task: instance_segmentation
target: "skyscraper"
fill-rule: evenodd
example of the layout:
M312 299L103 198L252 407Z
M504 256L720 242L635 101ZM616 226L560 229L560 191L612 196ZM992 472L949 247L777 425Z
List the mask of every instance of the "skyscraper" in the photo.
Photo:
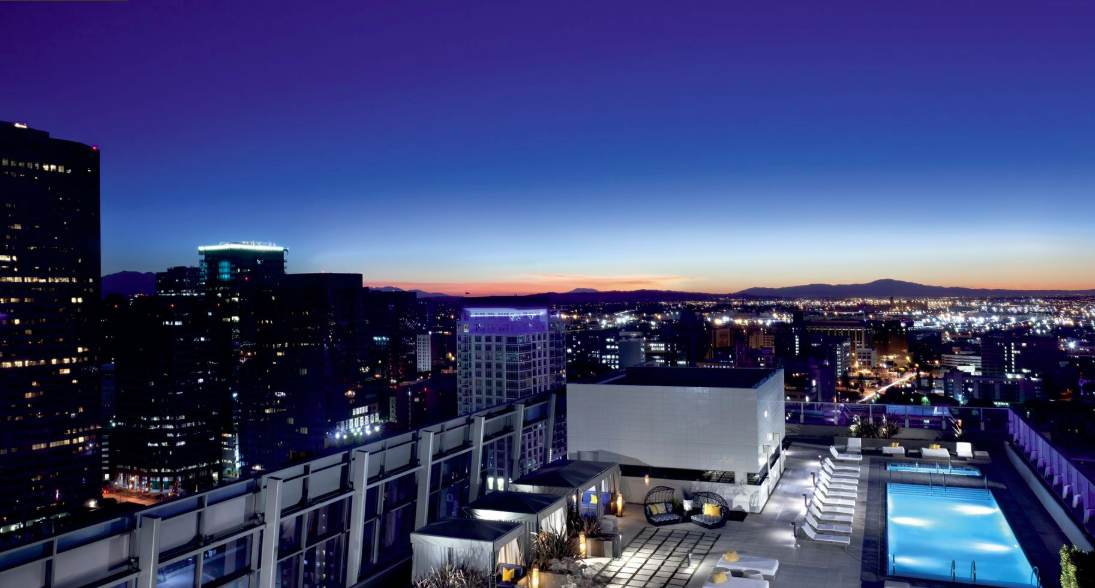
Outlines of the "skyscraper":
M17 124L0 122L0 202L4 239L0 247L0 489L0 531L14 531L27 524L69 511L101 495L102 477L98 443L102 402L98 369L98 323L94 315L100 292L99 151L93 146L51 138L48 133Z
M223 403L224 383L218 376L221 347L215 339L214 319L205 300L197 297L157 297L137 297L117 313L112 315L113 327L117 335L115 425L110 431L111 452L111 476L117 486L152 493L185 491L194 492L212 485L219 478L221 457L219 412Z
M193 266L179 266L168 268L165 272L156 272L156 294L160 296L197 296L201 294L201 287L200 268Z
M244 385L240 367L256 354L260 328L268 327L271 316L259 316L273 308L276 288L285 272L287 249L270 243L239 241L199 247L200 260L199 273L202 291L211 306L221 331L218 335L222 345L221 372L219 376L227 385L220 413L222 420L223 475L230 477L238 475L240 465L239 444L240 388Z
M500 403L563 387L565 383L565 325L557 315L552 317L546 297L488 297L467 300L460 313L458 324L458 402L460 414L464 414Z

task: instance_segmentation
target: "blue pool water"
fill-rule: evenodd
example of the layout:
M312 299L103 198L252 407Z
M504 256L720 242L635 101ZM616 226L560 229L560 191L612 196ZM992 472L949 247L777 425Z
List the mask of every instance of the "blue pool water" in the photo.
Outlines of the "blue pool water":
M973 476L981 476L982 474L978 468L970 466L954 466L934 464L928 465L922 465L915 463L891 463L887 464L887 469L893 471L916 472L922 473L941 474Z
M951 488L947 490L918 485L887 484L887 567L896 562L896 575L951 581L951 561L955 562L957 582L971 583L971 563L976 561L977 583L1011 586L1030 586L1032 569L1011 528L990 492L980 489Z

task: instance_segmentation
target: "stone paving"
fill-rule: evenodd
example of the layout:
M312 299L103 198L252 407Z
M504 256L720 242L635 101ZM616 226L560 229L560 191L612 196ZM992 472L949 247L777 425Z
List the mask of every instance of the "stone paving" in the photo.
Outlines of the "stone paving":
M606 565L600 576L608 581L609 588L647 588L684 587L692 577L703 558L710 553L721 534L714 532L706 532L693 530L676 525L672 529L649 527L644 527L623 552L623 557ZM687 556L692 553L691 566Z

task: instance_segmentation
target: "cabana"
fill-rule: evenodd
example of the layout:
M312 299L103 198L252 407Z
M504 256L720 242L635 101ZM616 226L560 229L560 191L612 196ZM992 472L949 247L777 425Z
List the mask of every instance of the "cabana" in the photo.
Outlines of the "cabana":
M566 534L567 502L566 497L558 495L507 491L490 493L466 506L464 510L470 518L495 521L508 521L523 524L526 530L519 543L522 553L527 557L531 555L531 541L539 532L546 531Z
M620 472L618 463L573 460L563 459L551 463L512 482L510 488L514 491L567 496L577 504L581 515L600 516L604 514L612 514L609 507L615 494L617 494L620 477Z
M472 519L445 519L426 525L411 533L412 556L412 579L418 579L445 565L463 565L492 574L496 573L499 564L523 564L519 539L525 530L522 524L505 521L491 521Z

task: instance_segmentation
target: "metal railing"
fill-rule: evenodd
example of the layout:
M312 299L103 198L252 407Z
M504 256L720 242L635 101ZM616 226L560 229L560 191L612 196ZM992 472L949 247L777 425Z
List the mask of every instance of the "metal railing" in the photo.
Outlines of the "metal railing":
M943 430L957 426L963 429L1005 433L1008 429L1010 408L933 406L915 405L894 405L863 403L799 402L786 401L785 406L785 421L790 424L844 426L850 426L856 418L867 419L877 422L884 418L896 422L905 428Z

